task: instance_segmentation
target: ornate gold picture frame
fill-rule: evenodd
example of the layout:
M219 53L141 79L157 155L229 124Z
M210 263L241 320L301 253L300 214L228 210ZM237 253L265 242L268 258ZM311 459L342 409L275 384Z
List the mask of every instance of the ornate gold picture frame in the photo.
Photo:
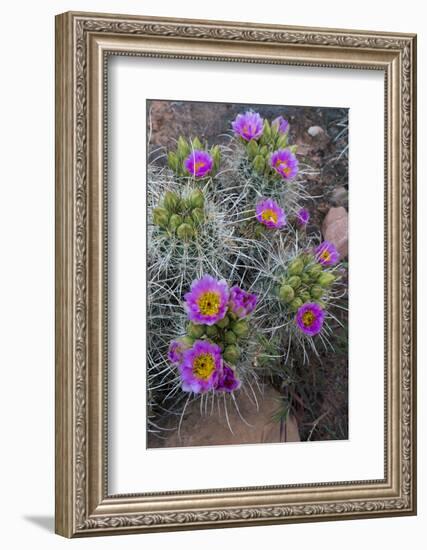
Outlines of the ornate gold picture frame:
M416 514L416 255L416 194L416 35L323 29L69 12L56 17L56 511L56 532L66 537L209 528L406 515ZM254 487L117 495L108 493L108 440L106 274L107 265L106 226L107 61L110 56L125 56L251 63L254 71L259 63L383 71L385 80L384 116L386 137L384 145L385 179L385 367L384 479Z

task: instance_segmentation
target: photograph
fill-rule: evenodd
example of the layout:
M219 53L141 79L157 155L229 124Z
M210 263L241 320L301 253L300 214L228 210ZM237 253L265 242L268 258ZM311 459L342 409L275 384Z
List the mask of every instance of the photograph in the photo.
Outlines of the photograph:
M348 439L348 307L349 285L348 227L349 108L223 103L149 99L146 103L147 199L147 303L146 320L147 342L147 389L147 448L154 448L344 440Z

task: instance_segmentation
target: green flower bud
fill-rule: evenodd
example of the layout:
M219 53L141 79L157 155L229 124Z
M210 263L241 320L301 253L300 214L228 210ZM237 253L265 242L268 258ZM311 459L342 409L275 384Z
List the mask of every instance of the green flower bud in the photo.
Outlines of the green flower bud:
M316 300L316 303L323 309L327 308L326 307L326 303L325 302L320 300Z
M276 144L276 148L278 149L282 149L287 147L288 137L287 133L285 134L281 134L277 140Z
M177 212L178 207L180 202L180 200L179 196L175 193L171 191L166 191L166 192L163 199L163 204L164 208L165 208L171 212Z
M159 207L157 207L153 209L153 223L158 226L162 228L166 228L168 226L169 216L168 212L165 208Z
M211 325L206 327L206 334L211 338L215 338L218 334L218 330L216 326L215 325Z
M310 293L312 297L316 300L320 299L323 295L324 291L322 287L319 285L314 285L311 289Z
M312 279L316 280L320 275L323 271L322 266L319 264L315 264L308 269L308 273Z
M212 156L214 162L213 169L214 172L217 172L220 166L221 157L221 153L219 145L215 145L211 150L210 152Z
M258 152L258 145L256 141L252 139L252 140L249 141L246 147L247 152L250 160L254 159L257 156Z
M177 228L181 225L183 221L182 217L177 214L174 214L170 217L169 222L169 228L170 228L172 232L176 232Z
M222 329L226 328L229 324L230 322L230 320L227 314L225 317L216 323L217 326Z
M298 145L293 145L289 147L290 151L295 155L296 154L298 149Z
M268 147L265 145L260 148L259 153L261 155L264 157L265 157L269 154Z
M189 323L187 327L187 334L192 338L198 339L202 337L205 333L205 329L204 325L200 325L193 323Z
M268 143L268 142L271 138L272 134L271 127L268 121L269 120L264 120L264 125L262 137L264 143Z
M225 334L224 339L227 344L235 344L237 340L236 334L232 331L231 330L227 330Z
M203 208L205 200L203 192L199 189L194 189L190 194L187 201L191 209L192 208Z
M201 142L198 137L195 137L192 141L192 148L195 150L202 150L203 148L203 146Z
M252 163L254 168L258 173L262 173L264 171L265 165L266 164L265 161L264 157L260 155L257 155L253 161L253 163Z
M183 223L178 227L177 232L178 237L184 241L188 241L194 236L194 232L192 227L187 223Z
M177 147L177 154L180 160L185 160L188 156L190 153L191 148L187 141L181 136L178 138Z
M223 352L223 359L227 362L234 364L237 362L240 356L240 352L237 346L233 344L226 346Z
M189 348L193 346L195 340L196 339L189 336L184 336L177 339L180 343L182 343L185 347Z
M290 303L294 299L295 295L294 289L289 285L283 285L280 287L279 294L279 298L285 303Z
M303 283L308 284L309 284L311 280L310 275L306 272L301 274L301 279Z
M247 337L249 332L249 327L246 321L244 320L237 320L239 321L235 321L231 324L231 328L234 333L239 337Z
M169 152L167 156L167 163L169 167L170 168L174 171L177 172L179 167L179 161L177 156L176 153L172 152Z
M287 284L293 288L294 290L298 289L301 285L301 278L295 275L288 279Z
M311 301L311 297L310 292L309 293L306 289L299 294L299 296L303 302L304 303L309 302Z
M296 258L289 264L288 269L288 274L291 275L299 275L302 273L304 266L303 260L299 258Z
M199 208L194 208L191 214L191 216L196 225L199 225L203 223L205 218L204 212L203 210Z
M321 274L317 281L320 286L324 288L326 288L330 286L335 280L335 275L329 272L328 272Z
M302 300L300 298L296 297L290 304L290 307L292 311L296 312L303 304Z

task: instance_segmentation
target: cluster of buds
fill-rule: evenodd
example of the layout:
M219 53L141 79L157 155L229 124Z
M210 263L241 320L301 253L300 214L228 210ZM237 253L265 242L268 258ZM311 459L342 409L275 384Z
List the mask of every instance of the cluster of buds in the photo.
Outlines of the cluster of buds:
M289 124L287 120L280 116L273 120L271 123L265 119L263 120L259 114L254 112L249 111L243 114L239 114L233 122L232 127L234 131L246 148L247 155L252 167L257 173L265 175L275 175L287 180L293 179L298 172L298 162L295 155L298 146L288 146L288 136Z
M241 355L240 346L249 335L249 325L246 318L255 310L258 296L247 292L237 286L229 287L225 280L218 280L206 274L202 279L193 281L190 292L185 295L185 307L189 320L185 335L171 342L168 357L170 361L178 366L183 390L198 393L211 389L226 391L233 391L239 387L240 383L235 369Z
M193 139L187 140L184 137L180 136L177 142L176 150L168 152L167 161L168 165L178 177L193 177L197 180L202 180L206 178L214 176L218 172L221 159L220 147L216 145L209 149L201 143L197 137Z
M281 282L279 290L279 297L282 302L287 305L292 312L297 312L305 303L317 303L321 308L325 308L329 289L337 278L335 274L320 262L318 260L317 255L309 253L303 253L292 260L287 268L286 273Z
M186 196L180 196L177 192L167 191L158 207L153 209L153 223L163 231L167 232L170 235L175 235L182 241L187 242L194 238L198 227L205 221L205 208L204 210L205 199L203 193L200 189L194 189Z

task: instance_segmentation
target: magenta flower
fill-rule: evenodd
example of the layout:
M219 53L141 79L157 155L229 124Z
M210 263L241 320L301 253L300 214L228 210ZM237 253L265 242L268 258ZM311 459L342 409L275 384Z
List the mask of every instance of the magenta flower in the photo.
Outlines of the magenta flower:
M304 208L301 208L297 213L296 217L297 221L300 226L306 226L308 223L310 219L310 214L308 210Z
M181 363L184 351L190 347L187 343L185 343L180 339L172 340L169 345L168 356L169 361L173 364Z
M315 250L316 260L323 265L328 266L334 265L339 262L340 255L336 248L330 241L325 241L319 245Z
M223 391L231 393L232 392L240 387L241 383L235 372L233 368L224 363L223 364L223 368L221 373L218 379L216 389L219 391Z
M196 340L192 348L186 350L183 355L183 360L178 366L183 391L197 393L204 393L216 387L221 374L223 365L220 348L215 344L201 340Z
M302 332L307 335L312 336L318 334L321 330L323 325L325 314L324 310L316 303L306 303L301 306L298 310L296 316L296 321L297 325Z
M283 210L276 202L271 199L266 199L257 203L256 208L256 219L262 224L269 228L282 228L286 223L286 216Z
M202 150L193 150L187 158L184 163L185 169L193 176L197 178L205 177L211 172L213 165L213 159L211 155L207 152Z
M289 123L284 117L280 116L278 117L272 121L272 124L271 124L273 128L276 128L279 133L284 134L289 130Z
M238 114L236 118L232 123L232 128L235 133L243 138L244 140L249 141L252 139L256 140L260 138L263 132L263 120L259 114L248 110L245 114Z
M237 286L233 286L230 290L230 297L229 306L231 311L240 318L244 318L254 311L257 303L257 295L246 291Z
M293 153L288 149L279 149L273 153L270 159L270 163L272 168L285 179L289 180L296 176L298 172L298 161Z
M199 280L193 281L190 292L186 293L184 297L185 301L185 308L187 312L189 320L197 324L213 325L218 321L224 318L227 312L229 297L229 291L228 286L225 280L217 280L209 275L205 275Z

